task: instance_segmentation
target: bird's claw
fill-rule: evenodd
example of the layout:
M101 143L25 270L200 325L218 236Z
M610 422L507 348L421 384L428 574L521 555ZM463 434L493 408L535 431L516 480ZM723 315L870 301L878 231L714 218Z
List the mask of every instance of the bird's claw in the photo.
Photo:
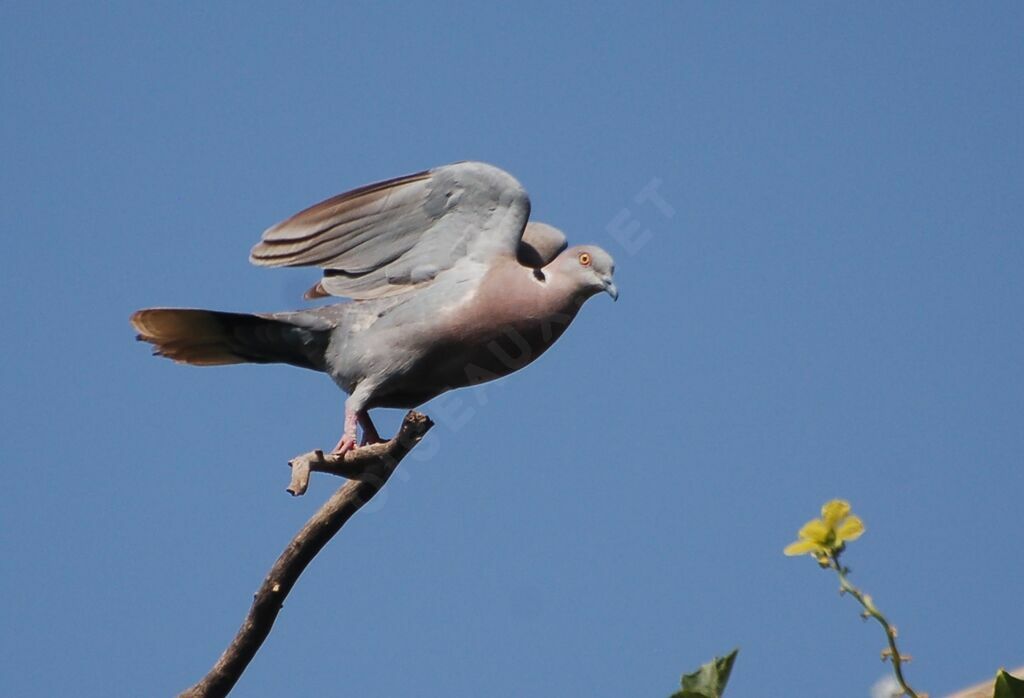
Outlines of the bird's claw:
M330 455L337 456L343 456L344 454L357 448L355 438L350 436L343 436L335 446Z

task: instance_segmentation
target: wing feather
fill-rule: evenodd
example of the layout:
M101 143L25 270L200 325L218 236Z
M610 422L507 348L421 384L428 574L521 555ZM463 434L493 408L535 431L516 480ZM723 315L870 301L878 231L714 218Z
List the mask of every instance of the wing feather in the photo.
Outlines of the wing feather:
M541 268L549 264L569 245L564 233L550 225L543 223L531 221L526 226L517 251L518 260L523 265L535 268Z
M250 261L261 266L317 266L325 269L325 277L310 293L338 295L359 299L389 296L429 282L467 256L486 263L499 256L514 256L529 216L530 204L526 192L512 176L498 168L479 162L462 162L365 186L327 199L266 230L250 254Z

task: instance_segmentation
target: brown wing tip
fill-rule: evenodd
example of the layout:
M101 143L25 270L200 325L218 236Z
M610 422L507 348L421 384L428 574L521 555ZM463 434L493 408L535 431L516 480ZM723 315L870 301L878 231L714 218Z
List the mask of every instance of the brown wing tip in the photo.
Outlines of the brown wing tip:
M318 281L318 282L304 293L303 298L306 300L314 300L331 296L323 287L322 283Z
M271 245L261 241L252 247L249 257L250 263L257 266L284 266L278 260Z

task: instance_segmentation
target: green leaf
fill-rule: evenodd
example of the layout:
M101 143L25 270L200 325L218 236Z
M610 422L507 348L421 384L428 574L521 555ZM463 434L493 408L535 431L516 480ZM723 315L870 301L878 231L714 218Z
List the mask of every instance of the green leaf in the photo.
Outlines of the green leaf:
M1001 669L997 674L995 681L993 698L1024 698L1024 680L1015 677Z
M721 698L730 674L739 649L735 649L725 657L717 657L713 660L703 665L695 672L683 675L681 681L682 690L675 693L671 698Z

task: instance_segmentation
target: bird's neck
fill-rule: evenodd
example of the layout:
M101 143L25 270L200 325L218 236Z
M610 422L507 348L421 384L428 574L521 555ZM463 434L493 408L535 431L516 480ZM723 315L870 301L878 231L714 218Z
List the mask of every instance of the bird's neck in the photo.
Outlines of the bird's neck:
M490 315L493 322L514 325L524 322L547 321L551 318L557 318L568 323L574 318L584 299L578 299L574 284L552 264L543 269L532 269L514 262L507 264L494 265L483 279L473 303L480 311Z

